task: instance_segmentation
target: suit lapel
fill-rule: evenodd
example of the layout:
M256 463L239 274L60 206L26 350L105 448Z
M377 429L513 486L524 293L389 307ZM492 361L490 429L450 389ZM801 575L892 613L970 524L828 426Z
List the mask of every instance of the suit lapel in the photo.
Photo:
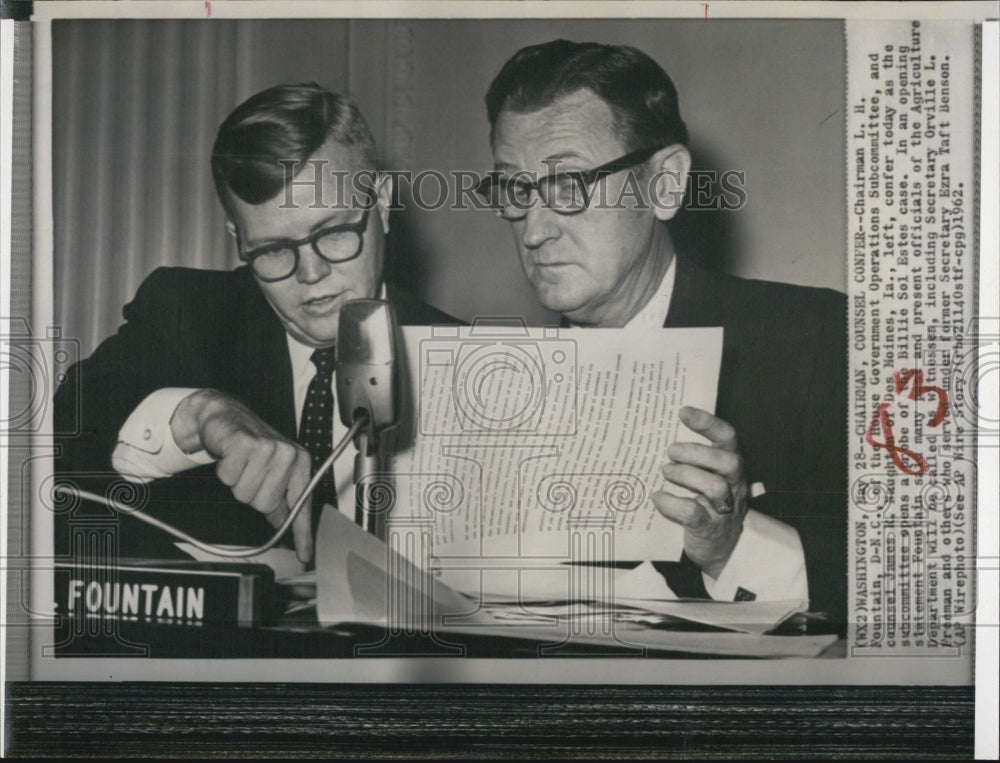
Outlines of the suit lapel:
M716 289L711 287L709 274L689 262L686 258L675 255L676 270L674 287L667 316L664 323L664 328L683 327L694 327L714 324L705 322L709 319L710 308L719 296Z
M240 282L240 321L237 336L235 379L238 395L253 410L280 433L292 440L296 439L293 381L291 365L284 328L250 274L246 272Z
M734 381L737 377L738 353L738 340L735 327L726 317L727 297L724 280L678 256L675 284L667 317L664 324L665 328L709 327L720 326L724 329L723 346L715 411L716 415L730 421L734 411L739 411L744 402L737 398L745 392L741 387L734 387Z

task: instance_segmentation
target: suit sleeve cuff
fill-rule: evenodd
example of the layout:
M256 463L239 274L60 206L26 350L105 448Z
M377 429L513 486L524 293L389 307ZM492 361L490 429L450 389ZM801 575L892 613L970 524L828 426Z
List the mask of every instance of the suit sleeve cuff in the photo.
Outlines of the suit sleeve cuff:
M798 532L787 524L754 510L749 510L745 518L742 534L725 567L717 579L702 575L708 595L715 600L732 601L809 599L804 554Z
M139 404L119 431L118 442L112 454L112 466L129 481L143 483L173 475L200 465L213 462L215 458L204 449L188 455L180 450L173 437L170 424L173 414L180 402L197 390L193 388L163 388L152 393Z

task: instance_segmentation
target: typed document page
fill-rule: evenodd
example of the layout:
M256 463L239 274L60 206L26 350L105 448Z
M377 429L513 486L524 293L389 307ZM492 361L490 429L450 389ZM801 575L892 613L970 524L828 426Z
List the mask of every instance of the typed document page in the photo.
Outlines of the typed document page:
M470 328L404 328L408 378L405 399L417 409L402 419L416 423L399 432L378 492L388 502L388 522L398 532L405 526L419 527L432 546L412 542L413 555L434 558L439 569L462 570L544 568L569 562L679 558L683 545L683 531L658 513L649 496L667 486L661 472L668 446L675 441L704 441L678 420L682 405L714 411L722 347L722 328L668 329L627 331L594 329L532 329L476 325ZM493 575L524 587L524 575ZM463 589L453 574L447 582Z

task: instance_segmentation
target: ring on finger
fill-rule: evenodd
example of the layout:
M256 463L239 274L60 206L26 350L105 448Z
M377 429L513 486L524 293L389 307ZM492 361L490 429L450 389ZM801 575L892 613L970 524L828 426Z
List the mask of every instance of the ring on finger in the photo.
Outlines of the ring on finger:
M733 501L731 496L727 496L725 499L718 501L713 501L712 504L714 510L720 514L725 514L732 513L734 509Z
M710 510L718 514L724 514L731 513L734 509L731 495L721 500L715 500L703 495L698 495L694 500L706 510Z

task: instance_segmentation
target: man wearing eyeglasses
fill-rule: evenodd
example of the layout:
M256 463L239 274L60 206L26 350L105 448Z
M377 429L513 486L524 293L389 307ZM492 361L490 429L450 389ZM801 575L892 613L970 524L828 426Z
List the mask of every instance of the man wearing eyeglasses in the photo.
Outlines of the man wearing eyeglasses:
M567 325L610 328L723 326L724 344L716 413L682 408L682 422L707 439L707 444L675 442L663 455L666 486L651 497L662 517L685 528L685 555L664 574L677 595L734 600L810 597L812 610L825 611L842 624L846 578L846 337L844 296L834 291L738 279L702 270L675 250L666 224L680 209L691 160L674 84L658 64L635 48L559 41L523 48L504 65L486 94L494 168L476 190L511 226L522 268L542 305L563 314ZM692 499L671 492L671 484L695 493Z
M388 298L400 324L456 323L454 319L381 282L392 185L390 177L377 174L374 140L354 103L313 85L275 87L257 94L233 111L220 127L212 154L212 174L243 264L233 272L161 267L147 278L123 313L127 322L88 359L75 367L56 397L56 416L69 416L76 381L82 385L83 435L62 441L61 474L116 471L138 483L162 477L151 488L150 512L189 534L207 542L258 545L287 518L289 510L331 448L341 424L333 408L333 351L340 307L353 298ZM172 537L120 516L119 552L133 556L168 557L175 555ZM293 524L294 545L303 562L313 557L309 506ZM328 472L313 494L313 510L336 502L336 484ZM71 542L65 527L57 530L56 553L68 552ZM336 481L349 482L349 470L341 468Z

